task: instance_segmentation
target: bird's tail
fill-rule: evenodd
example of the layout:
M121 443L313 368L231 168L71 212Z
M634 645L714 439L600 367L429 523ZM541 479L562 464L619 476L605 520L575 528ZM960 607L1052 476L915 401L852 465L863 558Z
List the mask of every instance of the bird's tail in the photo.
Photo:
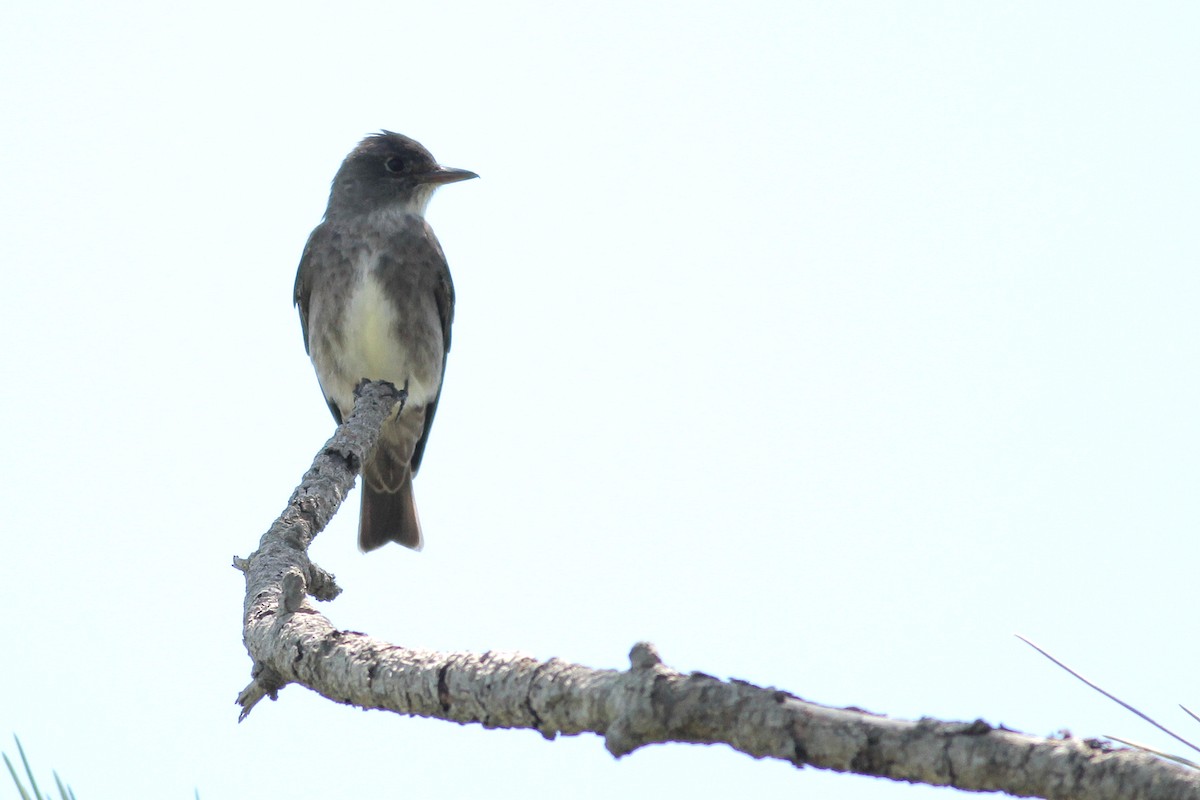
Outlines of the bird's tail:
M359 547L364 552L374 550L391 541L418 551L424 546L422 532L414 501L411 473L406 476L398 489L393 491L380 490L369 478L363 480L359 535Z
M366 553L392 541L419 551L423 544L422 532L414 501L412 481L413 474L411 465L414 448L423 429L424 415L422 407L415 407L384 423L375 448L363 467L359 539L360 549Z

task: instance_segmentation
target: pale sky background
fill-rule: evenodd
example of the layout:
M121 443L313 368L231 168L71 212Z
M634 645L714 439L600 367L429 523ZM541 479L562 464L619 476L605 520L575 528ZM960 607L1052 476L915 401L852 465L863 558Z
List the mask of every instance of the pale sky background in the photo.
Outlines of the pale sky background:
M910 718L982 719L1035 734L1122 735L1179 751L1179 746L1053 667L1012 637L1024 633L1128 700L1199 737L1173 703L1200 706L1193 610L1200 481L1200 157L1200 7L1193 3L1000 2L484 3L63 3L10 4L0 39L3 175L0 194L3 563L0 751L19 733L43 778L56 768L83 799L324 797L933 798L948 792L757 761L723 747L657 746L614 762L598 737L543 738L341 707L293 686L238 725L234 701L252 666L241 643L242 578L228 563L253 548L332 429L290 305L294 270L339 162L364 134L386 127L418 138L443 162L483 176L440 191L429 213L451 263L459 298L446 387L416 491L428 545L420 555L393 546L365 557L356 551L357 492L312 550L347 591L324 610L335 624L415 647L514 650L621 668L634 641L652 640L671 666L780 687L814 701Z

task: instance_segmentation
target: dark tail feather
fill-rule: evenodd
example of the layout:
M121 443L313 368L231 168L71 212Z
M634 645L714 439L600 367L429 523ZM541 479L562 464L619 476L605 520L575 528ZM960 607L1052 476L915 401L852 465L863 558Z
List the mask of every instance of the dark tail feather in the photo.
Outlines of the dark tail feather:
M360 516L359 547L364 552L374 550L391 541L418 551L423 547L422 532L414 501L411 476L410 475L397 492L386 492L373 489L366 480L362 481L362 498Z

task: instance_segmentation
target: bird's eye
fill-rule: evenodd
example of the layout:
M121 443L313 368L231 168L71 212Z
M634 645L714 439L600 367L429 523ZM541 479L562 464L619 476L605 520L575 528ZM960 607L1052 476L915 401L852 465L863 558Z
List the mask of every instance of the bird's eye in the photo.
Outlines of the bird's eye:
M398 173L403 170L404 164L403 160L398 157L391 157L385 161L385 168L392 173Z

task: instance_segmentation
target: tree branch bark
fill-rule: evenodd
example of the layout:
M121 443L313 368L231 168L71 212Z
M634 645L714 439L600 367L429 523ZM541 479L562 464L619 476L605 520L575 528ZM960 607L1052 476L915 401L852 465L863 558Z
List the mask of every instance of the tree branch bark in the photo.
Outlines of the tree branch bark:
M995 791L1060 800L1200 800L1200 772L1094 740L1038 738L977 722L908 721L811 703L786 692L667 668L649 643L634 645L628 671L598 670L556 659L544 661L516 652L446 653L400 647L360 633L335 629L308 598L328 601L340 593L331 576L309 561L306 548L334 515L376 439L381 425L405 393L386 383L363 384L354 412L324 446L283 511L250 557L233 561L247 576L243 638L253 662L252 681L238 696L242 720L265 695L275 699L283 686L296 682L340 703L493 728L527 728L547 737L592 733L603 736L608 750L617 758L648 744L670 742L723 743L756 758L777 758L793 764L975 791Z

